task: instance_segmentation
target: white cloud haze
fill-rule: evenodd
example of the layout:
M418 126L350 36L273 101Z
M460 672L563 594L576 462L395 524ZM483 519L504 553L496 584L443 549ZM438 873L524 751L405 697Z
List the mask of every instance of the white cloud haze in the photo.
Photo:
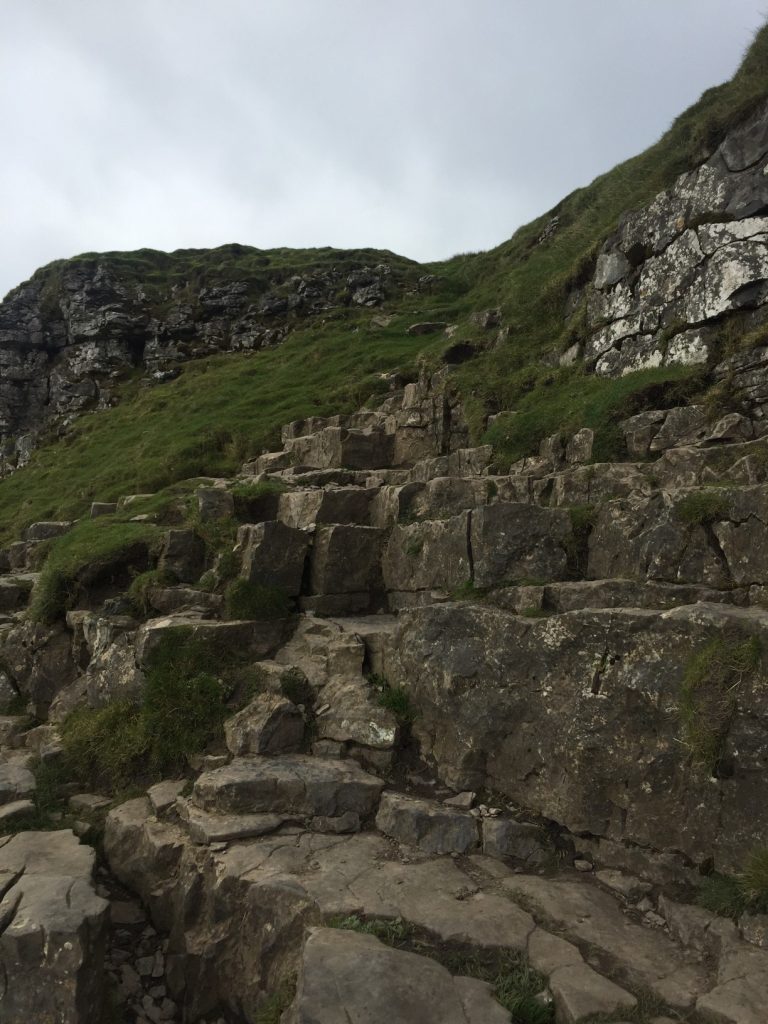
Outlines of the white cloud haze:
M7 0L0 7L0 129L4 146L0 166L0 296L48 261L89 250L204 247L235 241L257 246L374 246L426 261L495 245L571 191L656 140L674 118L706 89L730 77L766 11L766 0L391 0L375 4L365 0Z

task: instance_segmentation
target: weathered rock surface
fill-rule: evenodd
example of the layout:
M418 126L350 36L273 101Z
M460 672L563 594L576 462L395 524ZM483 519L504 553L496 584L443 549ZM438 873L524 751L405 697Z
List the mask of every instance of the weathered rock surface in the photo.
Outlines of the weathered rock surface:
M30 1020L44 1024L83 1024L100 1014L104 996L103 947L108 903L95 894L91 881L95 855L92 849L80 845L70 830L53 833L26 832L0 840L0 964L2 980L0 987L0 1016L5 1024L29 1024Z
M193 801L203 809L215 808L225 811L256 813L288 813L335 816L351 811L365 818L375 810L383 784L380 780L366 773L353 762L319 759L298 755L288 755L280 758L236 758L227 766L202 774L196 781L193 792Z
M277 754L294 753L300 750L304 739L305 723L301 711L290 701L275 694L266 693L258 696L248 705L225 722L225 731L227 747L234 756L253 754Z
M401 842L412 845L426 853L439 854L453 853L464 854L476 846L478 842L478 822L473 816L463 811L395 793L386 793L382 798L376 821L378 830Z
M718 631L731 630L761 637L768 626L765 611L704 604L661 612L622 609L574 612L543 619L523 619L490 607L455 605L436 605L402 613L397 639L401 677L416 707L415 731L442 778L455 789L489 787L571 829L624 842L682 851L694 860L714 856L724 871L735 867L765 827L754 787L765 741L760 724L765 696L759 673L743 681L735 713L723 741L732 771L719 779L690 763L677 710L686 663Z
M455 978L442 966L426 957L388 947L372 936L336 929L319 928L311 930L303 952L294 1004L285 1017L286 1024L335 1024L339 1021L365 1021L371 1024L389 1024L393 1019L404 1024L502 1024L509 1016L490 994L489 986L479 985L470 979Z

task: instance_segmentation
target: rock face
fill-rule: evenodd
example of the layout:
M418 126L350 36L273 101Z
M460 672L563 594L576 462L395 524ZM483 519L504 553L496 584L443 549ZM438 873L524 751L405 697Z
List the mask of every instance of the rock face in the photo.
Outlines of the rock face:
M725 314L736 310L761 310L768 299L768 219L765 215L768 199L764 169L768 152L768 110L763 106L746 122L732 131L706 164L682 176L643 210L624 215L615 234L606 241L597 260L595 272L586 294L591 334L582 353L586 364L600 375L617 376L649 367L704 364L715 350L713 323Z
M376 307L407 284L418 290L418 268L402 260L391 261L382 253L382 261L370 266L371 250L339 266L319 255L287 273L279 256L273 268L271 255L233 244L207 253L188 251L170 255L146 250L136 254L85 256L43 268L29 281L14 289L0 306L0 436L6 443L0 468L4 473L27 461L40 432L52 426L60 427L85 410L108 407L116 401L115 382L138 367L144 368L149 383L161 383L179 374L178 363L220 351L254 350L279 344L303 318L341 307ZM205 284L199 284L200 260L210 263ZM261 266L254 273L254 257Z
M90 880L96 855L92 849L81 845L71 831L52 833L25 832L0 840L0 959L2 982L0 986L0 1016L5 1024L29 1024L30 1020L46 1024L83 1024L100 1014L104 996L103 947L108 903L96 895Z
M704 604L662 612L623 609L573 612L532 621L496 609L450 605L428 607L403 613L397 640L402 676L418 711L414 728L445 782L458 789L487 787L568 826L569 830L647 846L663 844L699 861L707 850L724 870L733 869L768 826L753 784L768 740L761 727L764 692L760 670L743 681L739 707L723 741L729 767L727 777L712 779L708 771L693 766L683 743L678 710L686 662L715 635L735 629L767 639L768 613L757 609L744 610Z

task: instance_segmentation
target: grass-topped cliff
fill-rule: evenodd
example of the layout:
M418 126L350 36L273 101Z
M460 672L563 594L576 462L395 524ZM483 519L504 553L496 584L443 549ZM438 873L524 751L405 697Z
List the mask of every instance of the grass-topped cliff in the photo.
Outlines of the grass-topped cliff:
M39 448L27 466L0 482L0 534L8 541L31 521L81 515L91 500L111 500L124 493L153 491L190 476L231 474L245 458L273 444L281 424L293 418L351 411L382 389L382 375L396 369L415 374L420 360L438 366L443 351L458 339L474 343L479 354L456 370L456 377L477 440L493 442L501 464L535 451L541 438L559 429L597 428L596 459L617 456L615 421L650 404L683 400L708 388L706 372L674 368L648 370L611 381L586 374L581 364L560 368L556 357L585 333L584 310L578 306L566 316L568 295L591 276L598 249L625 211L642 206L683 172L707 158L728 131L768 96L768 27L759 32L732 81L707 91L651 148L575 192L494 250L421 266L403 258L367 250L346 253L328 249L262 251L235 244L210 251L111 253L99 257L122 280L140 286L148 309L154 316L170 289L243 282L254 296L297 273L320 273L332 267L347 270L386 259L399 283L380 310L392 316L387 326L375 326L374 311L349 305L342 294L333 314L304 318L281 345L250 353L223 354L186 362L180 378L154 388L141 388L138 374L119 383L119 405L80 417L63 436ZM95 253L57 262L34 275L52 299L66 264L95 265ZM504 340L472 323L471 313L498 306L508 333ZM407 336L409 323L434 319L460 325L452 340L443 335ZM502 417L484 434L486 415L514 409L515 417ZM435 278L429 292L417 291L415 281L427 273ZM541 240L555 216L557 229Z

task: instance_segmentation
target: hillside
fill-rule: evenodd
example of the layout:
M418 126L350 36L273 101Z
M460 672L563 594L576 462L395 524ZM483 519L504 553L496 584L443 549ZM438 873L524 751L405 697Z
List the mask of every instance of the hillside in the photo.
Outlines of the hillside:
M41 269L0 306L0 534L0 1020L5 1024L676 1024L765 1024L768 976L768 26L731 82L709 91L648 151L573 194L497 249L424 266L378 250L260 251L236 244L208 252L88 254Z
M126 294L134 325L128 333L131 354L116 366L84 366L82 378L118 371L100 404L95 392L73 402L66 387L56 429L65 433L61 441L42 433L40 448L25 469L0 482L0 523L6 539L34 519L71 517L93 500L111 500L124 490L152 490L192 475L224 473L273 442L283 421L312 414L349 411L382 389L381 374L397 370L412 376L421 357L436 367L444 350L463 340L477 353L457 374L475 440L490 440L503 463L534 453L543 437L555 430L591 426L598 431L596 454L616 456L616 418L642 408L649 390L656 405L667 381L673 383L670 400L708 390L707 369L658 368L619 382L598 379L579 361L561 368L557 360L570 346L587 341L586 301L578 291L591 279L600 247L626 211L638 208L714 152L727 130L755 109L768 92L768 29L757 36L733 81L707 91L695 106L679 117L656 146L577 191L494 250L422 267L388 253L280 250L264 252L235 244L208 252L93 254L51 264L9 295L0 310L0 348L19 325L18 303L50 319L52 335L63 322L68 300L61 281L71 275L79 285L101 266L115 285L104 299L96 286L92 306L114 310L115 290ZM133 345L146 350L146 323L171 313L172 344L154 348L154 365L173 366L196 352L251 343L254 347L226 357L198 355L179 378L153 390L140 390ZM297 278L315 285L299 307L242 323L244 304L295 295ZM355 304L355 275L382 263L393 271L371 306ZM753 325L718 319L718 353L761 341ZM452 338L406 336L407 326L420 320L456 324ZM36 429L34 400L27 399L21 425L5 412L7 442ZM213 290L205 332L194 338L195 315L204 289ZM497 308L502 332L482 330L473 313ZM241 333L238 343L216 329L216 320L235 321ZM110 317L96 328L86 324L83 336L110 339ZM115 402L121 406L68 424L73 414ZM485 433L487 417L506 409L516 412ZM228 312L219 290L236 287L235 307ZM276 348L262 333L276 328L288 338ZM374 309L392 317L386 327L377 326ZM125 340L125 318L117 317L113 330ZM419 278L432 278L419 292Z

